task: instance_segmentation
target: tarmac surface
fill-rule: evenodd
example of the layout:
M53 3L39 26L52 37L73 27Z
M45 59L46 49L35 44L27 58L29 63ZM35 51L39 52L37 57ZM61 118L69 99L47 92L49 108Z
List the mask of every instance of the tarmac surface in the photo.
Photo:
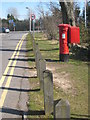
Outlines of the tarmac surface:
M28 110L27 106L28 96L29 86L30 88L29 81L28 82L29 75L28 60L25 54L26 54L27 50L26 49L26 36L28 32L11 32L7 34L3 33L1 34L0 32L0 120L5 120L3 119L9 120L13 120L14 118L18 120L19 117L22 120L24 115Z

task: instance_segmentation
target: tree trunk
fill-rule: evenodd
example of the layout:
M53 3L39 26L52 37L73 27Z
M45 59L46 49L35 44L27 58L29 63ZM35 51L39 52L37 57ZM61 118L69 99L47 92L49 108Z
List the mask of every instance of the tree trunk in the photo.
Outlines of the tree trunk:
M63 23L66 24L70 24L71 26L75 26L75 21L73 9L73 0L70 0L70 2L68 2L65 0L62 1L64 2L59 2L61 7L62 15Z

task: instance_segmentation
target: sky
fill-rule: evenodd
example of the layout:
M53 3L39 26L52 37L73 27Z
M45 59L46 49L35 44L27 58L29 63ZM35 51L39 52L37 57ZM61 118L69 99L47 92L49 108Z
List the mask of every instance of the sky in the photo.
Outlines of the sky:
M18 15L19 20L20 19L24 19L28 17L28 14L29 10L25 8L27 7L33 10L34 13L36 13L36 11L38 3L33 3L29 2L31 3L25 2L26 3L16 2L5 2L3 3L2 4L2 11L1 18L6 18L7 17L8 11L9 9L16 8Z
M44 10L47 11L47 7L46 7L45 3L47 3L51 1L53 2L57 2L58 4L58 0L42 0L44 1L40 0L1 0L3 1L0 0L1 1L0 4L0 18L6 18L8 13L8 10L11 8L16 8L17 10L19 20L20 19L27 19L29 10L25 8L27 7L31 9L32 9L33 13L37 16L35 17L38 18L38 12L37 7L40 3L40 1L41 1L44 7ZM84 7L84 0L81 1L79 0L79 2L81 9Z

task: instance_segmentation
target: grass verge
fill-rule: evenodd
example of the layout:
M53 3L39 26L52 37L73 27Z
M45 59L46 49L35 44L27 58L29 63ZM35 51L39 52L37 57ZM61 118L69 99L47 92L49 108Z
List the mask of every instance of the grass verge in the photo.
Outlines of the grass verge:
M44 58L46 59L48 67L49 66L53 66L52 69L55 68L55 74L62 75L62 73L68 74L69 76L68 80L69 80L72 86L65 91L65 89L62 89L62 87L58 86L55 84L54 85L54 100L61 99L61 98L66 99L69 101L71 110L71 118L75 119L80 118L80 119L85 118L87 119L88 117L88 64L86 60L85 62L78 59L78 60L74 58L70 59L68 63L64 63L59 61L59 42L55 40L48 40L43 33L36 33L35 35L35 39L38 44L43 57ZM33 116L33 114L28 117L32 118L53 118L53 116L45 116L44 113L44 107L43 94L39 87L39 82L38 78L30 78L30 86L32 86L33 92L29 92L29 110L31 110L34 114ZM31 57L30 58L30 59L34 59L34 55L32 49L31 38L29 34L27 37L27 44L26 46L28 51L29 49L31 50L27 52L27 56ZM35 62L33 61L29 61L29 63L30 67L31 67L35 66ZM61 75L60 77L62 77Z

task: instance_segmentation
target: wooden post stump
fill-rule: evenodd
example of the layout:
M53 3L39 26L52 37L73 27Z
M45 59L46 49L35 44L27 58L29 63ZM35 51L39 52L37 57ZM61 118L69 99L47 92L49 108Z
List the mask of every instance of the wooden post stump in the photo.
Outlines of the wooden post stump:
M51 71L47 70L45 70L44 73L44 85L43 83L44 87L44 103L45 113L46 115L50 115L53 111L53 104L54 106L53 101L53 77Z

